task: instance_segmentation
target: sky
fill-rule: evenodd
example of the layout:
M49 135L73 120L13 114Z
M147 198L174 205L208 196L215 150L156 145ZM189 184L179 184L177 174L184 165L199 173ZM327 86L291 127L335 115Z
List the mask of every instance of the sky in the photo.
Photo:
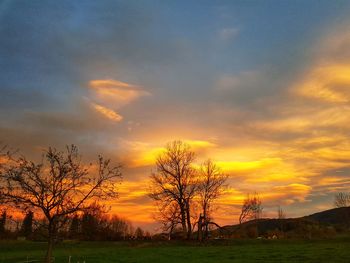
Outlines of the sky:
M154 219L154 204L148 196L149 176L155 169L154 161L167 142L179 139L188 143L196 153L198 164L211 157L228 176L229 187L217 202L215 220L221 224L237 224L241 204L247 193L259 192L264 208L264 216L275 217L279 205L290 218L332 208L335 192L349 191L350 125L350 34L350 1L296 0L236 1L125 1L76 1L0 0L0 141L20 150L29 158L37 159L45 148L53 146L63 150L65 145L76 144L86 161L94 160L100 153L123 165L123 183L119 186L120 198L111 202L112 212L117 213L148 229L157 229Z

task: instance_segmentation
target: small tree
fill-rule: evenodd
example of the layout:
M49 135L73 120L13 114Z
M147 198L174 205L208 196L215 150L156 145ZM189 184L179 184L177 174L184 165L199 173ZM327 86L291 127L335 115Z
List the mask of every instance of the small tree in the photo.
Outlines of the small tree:
M124 219L119 217L116 215L115 215L111 218L110 222L111 221L110 227L112 232L113 232L113 239L118 240L124 240L128 238L131 234L132 226L130 222Z
M69 228L69 233L68 233L70 238L77 238L79 235L80 231L80 227L81 223L78 214L74 214L71 220Z
M28 211L25 216L23 220L20 232L21 236L22 234L27 239L31 237L33 230L33 221L34 213L32 211Z
M136 239L140 240L144 238L144 231L139 227L137 227L135 231L135 235L134 233Z
M350 194L348 193L342 192L335 194L334 206L338 208L342 207L346 207L350 206Z
M98 239L104 240L103 233L103 229L105 221L105 215L107 214L108 210L105 206L100 204L96 202L93 202L89 207L84 210L81 221L81 230L82 238L85 240L100 240Z
M283 209L279 206L278 205L277 214L277 218L280 219L285 219L286 217L286 215Z
M148 231L146 231L144 236L146 240L151 240L152 238L152 236L150 232Z
M6 228L7 214L6 210L3 210L0 216L0 238L3 238L5 236Z
M249 193L243 203L240 216L239 218L239 222L240 224L247 221L251 220L258 219L261 217L262 211L263 210L262 203L258 194L256 193L252 196L249 195Z
M54 241L59 229L65 221L67 217L83 209L92 200L96 198L103 199L117 196L117 190L115 184L115 180L119 180L121 177L120 165L116 166L111 166L110 160L106 160L99 156L97 164L97 171L92 174L87 166L82 163L80 155L76 146L73 145L66 148L66 152L60 152L53 148L49 148L45 154L42 162L36 163L29 161L23 156L17 158L12 155L8 154L8 162L0 167L0 196L6 203L11 203L24 210L33 209L40 210L47 220L48 244L46 256L46 262L51 263L52 253Z

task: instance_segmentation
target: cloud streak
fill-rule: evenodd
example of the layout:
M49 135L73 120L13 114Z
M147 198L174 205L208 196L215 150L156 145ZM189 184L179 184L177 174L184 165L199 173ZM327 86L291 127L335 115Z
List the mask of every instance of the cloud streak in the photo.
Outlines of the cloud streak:
M98 104L94 103L92 103L93 108L98 112L102 114L102 115L108 119L112 120L113 121L118 122L122 121L123 117L115 111L113 110Z
M92 90L96 99L100 100L108 104L113 104L119 108L143 96L151 95L140 87L124 82L116 80L110 79L103 79L101 80L92 80L89 82L89 86Z

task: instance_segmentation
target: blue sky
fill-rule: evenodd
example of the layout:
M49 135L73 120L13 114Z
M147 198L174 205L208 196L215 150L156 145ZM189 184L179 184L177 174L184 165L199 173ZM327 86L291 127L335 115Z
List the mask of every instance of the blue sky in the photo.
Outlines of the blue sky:
M219 162L230 176L231 189L219 203L224 210L238 211L242 199L247 192L259 191L265 200L267 216L272 216L278 205L285 206L288 214L295 216L331 207L334 193L348 189L348 159L350 152L347 141L350 128L347 124L350 80L346 77L350 71L350 55L347 47L350 43L349 19L350 1L344 1L158 1L30 1L2 0L0 4L0 90L0 130L1 140L31 156L39 156L42 149L50 145L62 148L67 144L77 144L88 160L102 152L125 164L124 197L115 203L115 212L126 213L134 206L136 213L129 216L138 219L140 224L151 223L152 204L145 191L136 191L147 188L148 178L153 166L152 158L166 142L179 138L190 143L198 154L198 163L209 156ZM225 223L235 222L236 215L223 212L217 217ZM138 194L128 195L133 188Z

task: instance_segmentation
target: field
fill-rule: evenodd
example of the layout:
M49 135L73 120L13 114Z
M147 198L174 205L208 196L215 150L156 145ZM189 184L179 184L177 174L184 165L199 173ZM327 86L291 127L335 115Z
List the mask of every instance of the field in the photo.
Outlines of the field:
M135 262L149 262L153 263L164 262L168 263L189 262L196 262L200 263L217 262L221 263L230 262L350 262L350 238L336 238L338 239L316 240L309 241L305 240L250 240L214 241L208 244L169 242L133 242L129 243L123 242L79 242L67 241L57 246L54 253L56 263L65 263L69 261L69 256L71 256L71 263L97 263L120 262L128 263ZM45 248L45 243L20 241L0 241L0 263L28 262L33 259L39 260L43 256Z

